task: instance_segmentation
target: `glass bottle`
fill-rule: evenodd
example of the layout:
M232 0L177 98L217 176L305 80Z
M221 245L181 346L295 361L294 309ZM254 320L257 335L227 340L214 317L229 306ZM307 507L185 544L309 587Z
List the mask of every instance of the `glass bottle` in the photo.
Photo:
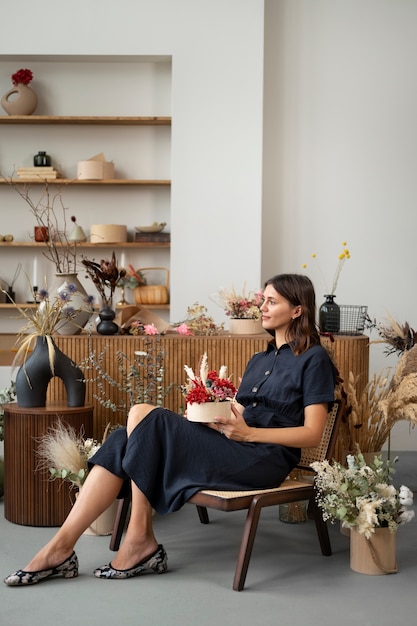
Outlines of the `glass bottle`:
M319 326L321 331L324 332L337 333L340 329L340 308L338 304L334 302L335 294L324 295L326 301L320 306L319 313Z
M33 161L35 167L41 167L50 166L51 164L51 157L44 151L39 151L34 157Z

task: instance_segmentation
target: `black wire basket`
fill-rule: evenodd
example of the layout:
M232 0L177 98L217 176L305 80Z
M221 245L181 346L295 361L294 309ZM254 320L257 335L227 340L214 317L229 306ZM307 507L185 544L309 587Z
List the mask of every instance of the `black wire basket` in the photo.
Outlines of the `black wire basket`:
M330 332L336 335L358 335L362 334L364 330L368 307L361 305L337 305L333 304L326 309L324 326L322 320L320 324L322 332Z

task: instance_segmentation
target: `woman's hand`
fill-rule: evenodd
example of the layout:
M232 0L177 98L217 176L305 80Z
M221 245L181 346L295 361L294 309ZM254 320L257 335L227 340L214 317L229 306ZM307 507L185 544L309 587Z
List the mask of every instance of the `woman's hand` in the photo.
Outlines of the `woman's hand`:
M250 434L252 430L251 428L247 426L242 414L243 408L241 405L235 403L231 403L232 415L230 419L219 417L215 417L215 422L212 426L229 439L242 442L246 441L250 441Z

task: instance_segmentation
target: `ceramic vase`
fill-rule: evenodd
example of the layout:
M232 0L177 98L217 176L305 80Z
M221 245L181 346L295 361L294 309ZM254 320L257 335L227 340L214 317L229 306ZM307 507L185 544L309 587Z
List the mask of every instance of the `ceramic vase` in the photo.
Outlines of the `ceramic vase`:
M264 332L261 319L243 319L231 318L229 325L229 330L230 334L239 335L249 335L260 334Z
M366 539L364 535L360 534L357 528L353 526L350 533L350 568L356 572L369 575L380 575L397 573L396 552L396 532L392 532L387 528L376 528L370 539Z
M330 295L325 295L325 302L320 306L319 313L319 325L321 332L335 333L339 332L340 328L340 308L338 304L334 300L336 296L332 294Z
M104 335L113 335L117 333L119 329L118 325L113 321L116 315L115 311L109 306L104 306L99 312L99 322L96 327L97 333Z
M18 83L3 96L1 100L1 105L6 112L10 115L30 115L35 111L37 104L37 95L29 86L23 83Z
M37 336L35 347L31 354L18 370L16 377L16 398L19 406L30 408L46 406L47 391L50 381L55 376L61 378L64 384L67 396L67 406L72 407L84 406L86 386L83 373L69 357L58 348L50 336L49 340L44 336ZM54 368L52 372L49 355L49 341L54 351Z
M67 304L63 308L63 313L67 309L74 309L78 312L69 319L64 319L59 322L55 328L55 332L61 335L75 335L80 334L82 330L89 320L92 314L93 310L87 303L87 293L77 276L77 273L57 273L53 282L49 290L50 294L50 299L53 300L55 294L59 294L62 292L67 291L70 285L75 287L75 291L71 293L71 297ZM40 307L43 307L41 302Z

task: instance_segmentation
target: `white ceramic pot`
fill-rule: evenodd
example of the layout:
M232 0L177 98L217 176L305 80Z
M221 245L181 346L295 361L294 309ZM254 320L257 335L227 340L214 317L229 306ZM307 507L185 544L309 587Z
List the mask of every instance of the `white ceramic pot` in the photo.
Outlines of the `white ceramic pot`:
M68 304L63 307L64 312L66 307L79 310L69 321L64 319L56 325L56 332L61 335L76 335L80 333L90 318L92 313L92 309L90 310L86 302L87 293L80 281L78 280L77 273L60 273L55 275L55 279L52 284L49 290L49 295L51 302L54 298L54 294L58 294L63 291L67 290L70 284L75 285L77 291L72 294ZM41 302L40 307L43 307Z
M187 403L187 417L188 421L205 423L214 422L216 417L223 417L230 420L231 414L231 403L227 400L222 402L208 402L199 404L197 403Z
M230 334L249 335L260 334L264 332L261 319L241 319L232 318L230 321L229 328Z

